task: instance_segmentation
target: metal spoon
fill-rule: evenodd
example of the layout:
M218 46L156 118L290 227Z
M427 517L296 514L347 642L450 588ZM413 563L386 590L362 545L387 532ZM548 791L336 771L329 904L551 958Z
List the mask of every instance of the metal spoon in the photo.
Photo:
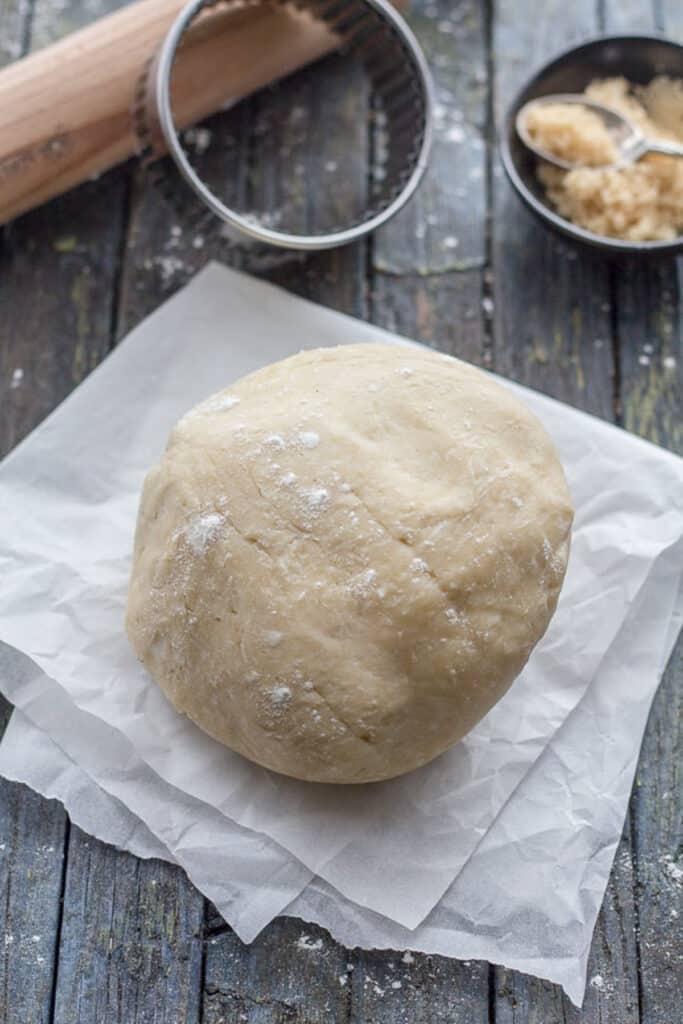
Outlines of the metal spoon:
M545 160L561 168L569 170L586 165L568 161L542 149L530 136L526 129L526 118L530 109L543 105L554 104L575 104L584 106L600 116L619 152L619 162L605 166L623 167L636 161L646 154L652 152L675 156L683 156L683 145L663 140L647 139L639 128L621 114L580 94L552 94L535 99L523 105L517 114L515 124L518 135L529 149Z

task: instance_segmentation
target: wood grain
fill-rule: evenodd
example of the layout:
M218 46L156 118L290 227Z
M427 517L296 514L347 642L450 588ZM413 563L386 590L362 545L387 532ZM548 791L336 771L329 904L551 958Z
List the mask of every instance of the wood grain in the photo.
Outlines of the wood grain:
M63 808L55 801L46 801L24 786L4 780L0 781L0 890L2 894L0 913L0 1019L6 1024L46 1024L50 1021L55 950L60 918L61 873L66 818Z
M681 977L683 973L683 797L681 769L683 742L683 644L680 639L655 699L645 735L630 809L637 902L641 1024L667 1024L681 1016ZM620 366L620 415L625 428L683 455L683 284L680 260L651 261L629 261L613 269L613 285ZM680 4L641 3L637 12L633 3L625 13L619 0L608 0L606 14L609 26L630 14L629 26L647 32L662 30L674 36L683 37L683 17Z
M343 1024L347 1021L351 996L347 966L349 958L345 950L331 939L324 930L292 919L283 918L275 921L249 946L244 946L230 929L207 939L202 1024L237 1024L244 1021L255 1024Z
M381 951L357 951L351 959L352 970L348 979L351 989L351 1021L355 1024L459 1024L484 1024L489 1018L488 965L480 962L463 962L437 956Z
M486 327L483 307L486 248L487 158L487 57L485 7L476 0L467 0L456 6L440 1L429 6L429 17L423 13L424 6L415 9L412 23L433 69L436 93L435 140L429 168L415 199L392 222L379 231L373 240L371 318L384 327L415 337L439 349L480 364L486 361Z
M63 808L54 801L46 801L22 785L0 779L0 890L3 896L0 908L0 1019L7 1024L46 1024L50 1020L56 944L59 926L64 842L68 822ZM11 247L6 236L0 234L0 310L0 452L4 453L43 417L45 410L23 386L23 377L15 372L23 369L27 347L18 330L16 304L22 302L11 275ZM0 8L0 63L18 57L27 45L31 10L21 3L5 2ZM3 731L9 716L10 706L3 697L0 703ZM49 395L47 410L59 401L59 382L55 380L56 393Z
M680 979L683 968L683 887L681 883L683 836L683 798L679 752L683 743L683 645L679 641L653 705L645 736L631 805L638 902L639 945L641 984L641 1020L647 1024L664 1024L680 1015ZM683 453L682 345L681 302L683 295L680 264L665 261L653 265L627 264L616 277L617 321L620 342L623 421L628 430ZM664 29L681 32L683 28L680 10L676 11L663 7ZM652 13L651 28L655 23L656 11Z
M160 1024L176 1020L188 1024L199 1022L201 980L203 903L182 872L160 861L143 861L98 842L74 827L71 831L55 997L54 1017L61 1024L144 1022Z
M611 265L555 237L522 210L506 182L494 168L493 184L494 336L494 366L500 372L610 421L615 418L615 395L618 384L614 354ZM638 967L634 928L636 912L630 861L630 842L627 834L622 843L597 926L589 962L589 983L581 1015L555 987L502 970L496 972L495 1020L518 1024L528 1021L594 1021L633 1024L638 1021ZM495 6L493 41L496 122L500 124L509 98L533 68L563 47L599 31L602 6L588 0L570 5L545 0L533 19L519 19L517 5L501 0Z

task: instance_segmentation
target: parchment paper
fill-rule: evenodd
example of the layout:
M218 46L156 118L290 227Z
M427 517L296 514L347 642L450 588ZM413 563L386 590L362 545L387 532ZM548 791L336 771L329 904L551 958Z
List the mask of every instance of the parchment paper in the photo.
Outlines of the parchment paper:
M620 655L625 618L653 588L669 610L663 627L673 629L672 608L683 561L683 479L680 460L591 418L518 388L559 444L578 510L570 572L557 617L528 667L503 702L454 751L404 780L361 788L305 786L258 769L212 742L173 711L129 654L121 630L134 516L142 476L161 450L172 422L196 401L256 366L306 346L396 338L212 264L186 289L141 326L0 468L3 525L0 558L5 585L0 596L0 637L28 654L52 679L34 669L30 683L14 682L22 673L3 672L2 686L30 720L57 741L56 749L141 820L206 893L214 872L226 872L216 852L216 829L225 828L219 854L239 860L243 837L270 838L263 866L277 882L259 914L236 909L255 877L247 871L241 891L212 897L244 937L249 937L302 890L313 871L321 877L292 907L312 917L311 893L337 910L324 922L338 932L361 915L355 942L395 946L398 933L413 934L418 949L433 941L432 917L413 933L466 863L469 872L499 827L488 830L508 800L501 822L517 804L528 824L541 797L525 795L533 782L546 795L546 776L530 770L585 695L591 694L610 659ZM611 760L615 730L633 761L666 646L647 615L628 623L627 640L636 646L620 670L626 693L641 693L638 700L599 720ZM601 851L595 890L601 897L609 868L605 830L616 840L623 816L622 789L607 802L611 813L601 820L602 806L581 807L575 821L591 820ZM522 935L517 954L547 976L568 954L525 949ZM519 885L527 914L556 925L543 892ZM208 831L178 857L185 826L207 814ZM13 777L28 776L28 766L12 764L12 732L2 745L0 770ZM584 938L593 921L569 886L565 899ZM513 832L503 845L505 861L515 861L510 848L528 864L528 836ZM146 793L154 779L165 786L172 822L154 820L160 800ZM121 761L102 757L98 730L103 728L126 752ZM557 859L551 842L534 835L532 862ZM510 953L494 941L483 955L509 963ZM590 760L599 752L588 747L579 756L588 776L595 777ZM64 727L68 711L84 718L74 729ZM55 794L76 808L67 786ZM584 867L595 862L588 844L582 854ZM375 917L390 938L377 939Z

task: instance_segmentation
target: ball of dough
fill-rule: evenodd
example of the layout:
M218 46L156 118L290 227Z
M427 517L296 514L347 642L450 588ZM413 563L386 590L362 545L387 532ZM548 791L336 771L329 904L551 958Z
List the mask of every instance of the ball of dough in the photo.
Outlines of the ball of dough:
M147 475L140 505L127 616L127 632L135 652L173 703L210 735L260 765L303 780L350 783L387 779L425 764L465 735L506 691L545 630L555 608L567 563L572 506L559 460L543 428L519 400L484 373L455 359L411 346L362 344L308 351L262 369L203 402L177 423L160 463Z

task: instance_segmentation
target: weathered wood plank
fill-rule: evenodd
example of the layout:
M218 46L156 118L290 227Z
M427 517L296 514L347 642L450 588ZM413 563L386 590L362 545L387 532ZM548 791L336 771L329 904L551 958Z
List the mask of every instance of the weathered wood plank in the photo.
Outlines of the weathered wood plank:
M607 263L552 236L523 209L494 168L493 189L494 367L505 374L609 420L614 420L615 376L611 315L612 308L610 267ZM582 1015L578 1014L556 987L506 971L496 971L496 1021L515 1022L543 1020L545 1024L562 1021L638 1022L638 977L634 927L635 914L628 835L623 841L596 929L589 964L589 985ZM602 5L588 0L572 5L546 0L531 18L520 18L518 5L502 0L495 5L493 40L496 122L500 126L508 99L532 70L559 49L559 40L566 46L598 31Z
M683 967L683 855L683 788L681 780L681 766L683 762L683 642L679 641L655 700L643 744L631 807L633 827L638 904L641 1018L642 1024L664 1024L683 1019L683 992L681 986Z
M50 1019L54 954L59 925L62 878L61 869L64 841L65 815L60 805L53 801L46 801L22 785L1 780L0 785L0 927L0 1019L7 1024L46 1024Z
M331 939L324 930L292 919L282 918L272 923L250 946L243 946L231 930L207 939L204 990L203 1024L236 1024L247 1021L251 1024L286 1024L301 1021L309 1024L347 1024L351 995L347 965L349 958L345 950Z
M525 1024L537 1021L541 1024L584 1024L588 1021L604 1022L613 1021L617 1024L638 1024L639 1018L637 974L633 968L636 961L636 920L633 893L634 886L630 831L627 823L616 857L602 910L597 921L588 966L588 983L583 1007L580 1012L566 1000L558 986L508 970L497 972L496 983L495 1024Z
M0 5L0 67L22 56L26 51L30 24L31 4L28 0L1 0Z
M641 1018L644 1024L664 1024L683 1017L683 993L679 984L683 962L683 878L680 852L683 839L683 793L681 785L681 764L683 760L683 644L679 641L653 705L643 744L631 806L636 874L639 933ZM683 282L673 263L664 262L650 266L633 264L622 267L617 282L617 328L620 341L622 418L627 429L681 453L683 448L681 367L683 363Z
M683 839L683 791L681 785L681 765L683 761L683 645L680 640L653 705L643 744L630 811L636 879L641 1019L644 1024L665 1024L683 1018L683 994L680 983L683 966L683 864L680 857ZM683 283L680 266L673 259L652 262L634 261L620 266L614 276L616 328L619 341L621 418L626 428L679 453L683 452ZM606 15L610 32L617 27L646 31L663 30L675 37L683 38L683 13L680 4L667 2L635 5L608 0Z
M577 249L550 233L522 207L496 166L494 172L492 228L495 314L494 365L499 372L607 419L613 419L613 364L610 340L609 268L605 262ZM509 99L533 70L558 50L560 39L565 47L598 30L594 0L569 4L547 0L538 6L533 17L519 17L519 5L509 0L499 0L495 7L493 34L494 85L496 124L501 125Z
M378 951L356 951L350 961L349 983L351 987L351 1018L354 1024L455 1024L485 1024L489 1019L489 965L481 962L463 962L441 957L407 953Z
M600 27L606 32L612 34L641 32L646 34L656 30L655 13L658 0L606 0L602 6L603 16L603 23Z
M33 0L35 10L31 26L31 50L35 51L92 22L126 5L131 0L65 0L49 3L44 0Z
M486 196L487 64L485 6L474 0L464 0L456 5L442 0L432 4L413 4L411 22L430 62L436 90L435 141L429 168L417 195L395 220L377 233L373 241L371 317L376 322L476 363L486 362L486 333L482 306L486 257Z
M111 345L121 248L126 220L128 170L124 168L85 186L24 217L7 229L0 286L0 302L7 313L0 328L1 373L0 428L3 450L8 450L102 360ZM144 863L132 870L110 869L122 856L73 829L69 844L68 889L58 948L60 960L54 995L60 1020L169 1020L153 1016L152 1004L167 1012L174 1005L198 1012L200 959L197 931L203 903L181 874L168 869L174 884L153 884L168 871L163 865L154 876ZM38 835L43 818L61 829L60 842L51 844L49 884L38 877L34 895L43 899L44 933L56 940L64 840L64 815L60 808L31 795ZM38 0L33 45L42 45L107 10L104 3L95 10L80 3L59 6ZM31 962L30 973L15 964L14 985L25 994L52 990L52 949L39 966ZM158 940L171 923L176 930L165 943ZM47 975L47 986L40 979L42 970ZM44 1009L44 1020L49 1012L49 997ZM158 981L150 980L160 966Z
M199 1020L201 981L203 904L180 871L162 862L140 860L96 841L73 827L69 847L59 961L55 994L55 1020L62 1024L115 1024L141 1022L159 1024L175 1021L191 1024Z
M0 962L0 1019L8 1024L42 1024L50 1019L55 952L60 916L60 902L66 817L59 803L45 801L26 787L0 778L0 890L3 894L0 912L1 957ZM13 346L4 326L0 326L0 454L5 452L42 417L30 395L22 397L24 353L27 349L27 341ZM32 5L21 0L4 0L0 7L0 66L26 52ZM11 308L16 309L14 287L5 280L12 250L5 230L0 235L0 304L5 325ZM0 703L0 732L4 732L12 707L3 697ZM22 403L25 407L21 424L16 423L17 409Z

